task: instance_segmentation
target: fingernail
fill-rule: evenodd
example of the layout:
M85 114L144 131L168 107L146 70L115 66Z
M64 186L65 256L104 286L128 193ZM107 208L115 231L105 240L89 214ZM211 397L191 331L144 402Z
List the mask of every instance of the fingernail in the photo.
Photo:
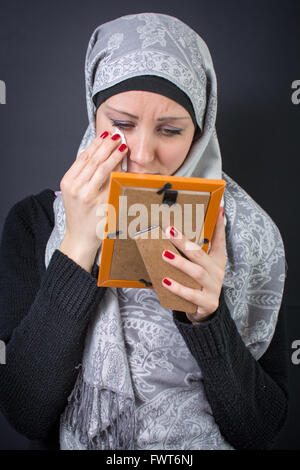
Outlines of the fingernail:
M121 152L123 152L127 147L127 145L126 144L122 144L119 148L118 150Z
M224 217L225 211L225 209L223 205L221 213L222 217Z
M114 140L114 141L120 138L120 135L119 134L115 134L112 136L112 140Z
M164 278L163 281L163 283L169 286L171 285L171 282L166 278Z
M174 259L175 257L175 255L171 252L168 251L168 250L165 250L164 254L163 252L163 256L169 259Z
M100 135L100 138L104 139L108 136L108 132L106 131Z
M174 227L171 227L170 232L171 236L173 237L177 237L178 235L178 233Z

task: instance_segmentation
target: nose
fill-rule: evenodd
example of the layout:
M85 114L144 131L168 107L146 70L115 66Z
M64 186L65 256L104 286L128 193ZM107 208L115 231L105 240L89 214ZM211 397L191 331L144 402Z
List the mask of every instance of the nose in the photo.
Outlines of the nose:
M149 169L149 168L155 159L155 152L156 154L155 144L149 133L145 132L136 132L134 136L130 136L128 140L128 146L129 150L128 157L132 163L135 163L145 169Z

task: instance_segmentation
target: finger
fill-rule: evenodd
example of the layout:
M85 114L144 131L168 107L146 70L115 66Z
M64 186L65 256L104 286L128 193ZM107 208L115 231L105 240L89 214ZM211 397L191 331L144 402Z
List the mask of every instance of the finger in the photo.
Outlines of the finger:
M108 159L101 163L96 170L87 185L90 187L91 192L99 192L99 186L103 185L111 173L111 172L115 170L117 166L122 160L128 152L128 147L122 144L114 151Z
M193 262L203 267L207 272L210 278L218 280L223 278L223 267L224 261L226 265L226 257L225 253L220 263L220 260L217 261L203 250L199 245L191 241L180 232L173 227L175 230L175 236L172 236L172 227L168 227L165 234L169 237L171 242L185 255Z
M76 176L78 186L81 186L89 181L94 173L99 164L109 158L112 152L116 146L120 145L120 137L116 139L112 139L112 135L107 131L102 134L102 136L99 140L100 143L94 147L94 152L92 148L87 159L86 165L82 168L80 173Z
M80 186L88 182L92 177L99 165L106 161L106 160L110 158L117 146L120 147L121 141L120 135L117 139L115 138L113 139L109 134L104 140L102 144L96 147L95 151L90 156L88 160L86 165L76 179L76 183Z
M165 262L173 266L177 269L185 273L199 283L199 288L203 288L209 290L216 284L212 283L210 278L207 272L203 267L198 264L196 264L169 250L164 250L162 253L162 257Z
M196 305L200 305L205 304L205 296L203 292L199 289L194 289L187 287L168 277L163 279L162 280L162 285L167 289L173 293Z
M104 139L106 134L103 133L108 131L103 131L105 132L99 134L101 135L99 136L92 140L92 141L86 148L76 159L71 166L67 172L66 175L71 178L75 178L81 173L83 169L87 164L91 156L99 147L102 143L103 141L103 137L100 137L104 135Z
M163 278L162 281L162 285L171 292L181 297L197 306L197 313L186 313L187 317L193 321L199 321L211 314L215 312L219 306L218 296L214 295L207 295L202 291L194 289L188 288L170 278Z
M199 245L195 243L190 240L175 227L168 227L165 232L167 236L170 240L182 253L188 257L190 261L200 265L209 272L210 268L211 262L208 255Z

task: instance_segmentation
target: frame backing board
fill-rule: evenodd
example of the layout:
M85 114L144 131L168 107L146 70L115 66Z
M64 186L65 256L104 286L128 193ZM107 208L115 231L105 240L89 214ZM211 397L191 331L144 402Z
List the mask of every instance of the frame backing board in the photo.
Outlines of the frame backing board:
M215 180L203 178L183 177L117 172L111 172L108 203L115 208L116 219L114 223L112 218L107 214L106 224L102 248L98 280L98 286L113 287L152 288L152 282L137 245L135 238L135 232L149 228L153 223L160 226L163 233L169 224L176 226L176 214L182 213L182 225L178 227L190 240L198 243L204 238L211 240L221 200L226 184L224 180ZM205 220L200 229L196 225L197 217L201 208L201 214L198 220ZM162 217L162 210L169 214L166 218ZM205 245L201 248L207 251L209 245ZM189 204L189 211L185 210L185 204ZM175 199L166 203L169 197ZM159 209L153 211L153 207ZM158 194L158 190L163 190Z
M143 238L143 233L135 236L137 246L146 267L152 283L162 307L185 312L195 313L198 306L175 294L164 287L161 282L162 278L167 277L174 279L181 284L192 289L199 289L200 287L197 281L168 263L166 263L162 257L162 252L165 250L170 250L178 254L180 254L176 247L172 243L169 239L162 239L162 234L160 226L150 228L152 235L157 235L157 237L152 237L148 239ZM156 262L152 262L154 258Z

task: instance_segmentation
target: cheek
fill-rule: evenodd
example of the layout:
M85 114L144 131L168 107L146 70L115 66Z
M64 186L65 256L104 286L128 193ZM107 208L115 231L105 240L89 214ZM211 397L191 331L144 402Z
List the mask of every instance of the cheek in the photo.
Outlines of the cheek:
M109 130L111 126L110 125L110 121L108 121L108 119L100 113L97 113L96 116L96 133L98 136L99 132L104 132L105 130Z
M171 145L166 146L161 152L161 161L164 166L171 169L176 169L182 164L185 159L189 149L189 145L185 142L179 142L177 139L177 142Z
M96 134L98 135L100 131L101 127L102 129L101 123L101 119L98 113L96 116Z

